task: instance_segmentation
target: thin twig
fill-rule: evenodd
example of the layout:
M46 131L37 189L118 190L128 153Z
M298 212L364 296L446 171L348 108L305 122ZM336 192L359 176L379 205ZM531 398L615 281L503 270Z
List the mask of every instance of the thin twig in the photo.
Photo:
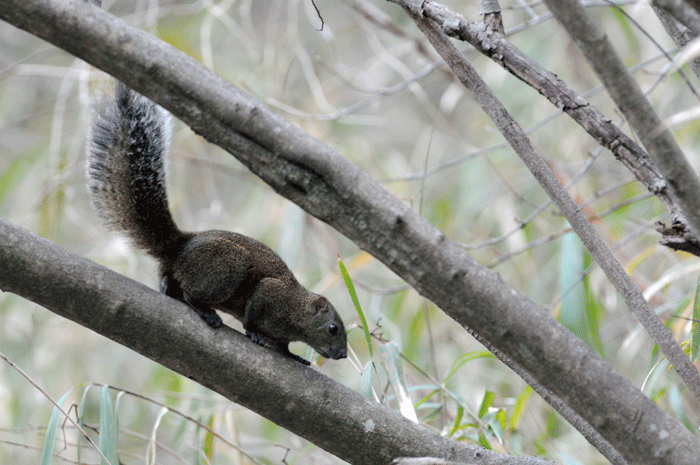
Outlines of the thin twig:
M622 266L556 178L547 164L532 146L527 136L463 56L447 38L447 32L464 38L464 28L476 28L461 16L451 11L445 6L433 1L424 1L418 11L411 10L403 0L390 0L405 7L463 84L474 93L475 98L512 146L559 208L630 308L662 351L669 359L677 372L691 391L696 399L700 400L700 374L680 347L670 331L659 319L638 288L625 272ZM501 35L493 31L484 31L488 36L487 40L492 44L498 43L502 50L508 49L513 57L521 57L520 64L523 68L517 72L521 75L531 75L535 70L525 69L522 53L516 49ZM639 155L647 159L642 165L653 168L652 161L629 139L630 148L635 147ZM635 175L642 174L660 176L652 169L634 171ZM608 120L608 130L621 133L617 127ZM581 99L580 103L594 113L598 113ZM538 74L547 75L552 74L542 69ZM657 182L665 184L663 177L658 177ZM690 174L696 176L691 169Z
M109 461L98 447L92 440L84 429L61 408L58 404L47 392L16 364L10 360L2 353L0 353L0 357L21 375L31 384L61 412L68 421L70 421L89 443L98 453L107 464Z
M625 299L628 305L673 364L689 386L698 387L696 395L700 400L700 376L676 342L669 330L660 321L644 298L641 292L625 272L622 266L563 187L547 164L536 151L525 134L485 83L449 40L442 30L433 21L420 17L417 13L406 8L407 12L445 60L458 78L474 95L475 99L492 120L548 194L554 201L618 291ZM597 431L592 435L594 444L612 463L623 463L621 457ZM693 371L687 371L687 364L691 367Z

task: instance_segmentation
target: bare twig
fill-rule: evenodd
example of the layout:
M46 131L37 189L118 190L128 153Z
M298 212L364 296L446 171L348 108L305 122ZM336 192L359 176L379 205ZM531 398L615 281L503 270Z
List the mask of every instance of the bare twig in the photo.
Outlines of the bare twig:
M632 77L605 34L585 9L579 0L545 0L546 4L574 41L606 88L612 98L659 167L684 217L696 236L700 231L700 181L670 132L647 99L636 81ZM696 398L700 399L700 377L698 377L698 385L691 388L695 394ZM677 370L676 362L672 361Z
M65 418L75 427L102 458L107 464L109 461L100 449L92 440L84 429L65 411L62 408L47 392L16 364L7 358L4 354L0 353L0 358L2 359L28 381L36 389L58 409Z
M514 75L532 87L565 112L602 145L609 149L636 177L650 191L662 201L680 227L688 230L684 237L695 244L700 248L700 237L688 228L683 209L677 202L654 160L608 118L603 115L555 75L524 54L507 40L504 36L488 29L482 24L471 21L435 1L422 1L416 7L416 11L440 25L444 33L451 37L468 42L482 53L490 57ZM404 0L390 0L401 5L414 5L417 3Z
M696 398L700 400L700 375L678 344L669 330L659 319L638 288L625 272L622 266L558 181L542 158L533 148L524 132L509 116L506 110L451 42L447 38L445 31L457 32L473 26L465 23L466 19L435 2L426 2L416 12L408 8L419 26L450 66L462 83L473 92L477 100L549 195L555 202L613 284L650 335L659 346ZM503 36L493 31L484 31L491 41L505 47ZM526 70L521 63L520 74L532 75L535 70ZM436 22L430 23L420 17L422 13ZM618 131L617 127L608 120L608 127ZM401 0L391 0L404 6L405 2ZM690 175L695 176L693 171L689 170ZM440 30L430 24L436 24ZM482 37L482 43L488 40Z
M598 262L603 262L603 267L617 265L613 272L612 280L620 273L629 280L622 267L615 259L602 240L563 187L541 156L535 151L524 132L490 90L487 85L434 22L424 18L407 9L412 18L438 52L448 64L457 77L473 94L476 100L496 125L500 132L518 154L569 221ZM627 463L610 443L597 431L571 408L561 408L565 404L558 402L551 402L552 406L584 435L586 439L613 463L622 464ZM542 392L542 386L538 384L532 386L544 397L548 397L546 392ZM642 300L641 292L636 292ZM649 311L658 320L649 307Z

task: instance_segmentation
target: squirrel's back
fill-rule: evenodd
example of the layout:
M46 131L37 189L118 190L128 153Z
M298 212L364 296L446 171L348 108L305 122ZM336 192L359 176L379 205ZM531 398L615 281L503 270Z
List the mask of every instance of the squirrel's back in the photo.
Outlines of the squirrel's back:
M93 117L88 137L87 158L88 187L93 206L109 227L126 235L140 248L157 258L165 258L166 250L182 242L187 237L176 226L169 210L165 184L165 155L169 144L171 125L169 114L161 107L117 81L114 93L106 92L93 102Z

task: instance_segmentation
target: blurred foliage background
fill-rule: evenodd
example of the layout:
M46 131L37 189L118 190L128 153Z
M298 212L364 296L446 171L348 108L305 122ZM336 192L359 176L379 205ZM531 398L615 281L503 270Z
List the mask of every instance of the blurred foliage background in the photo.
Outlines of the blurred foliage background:
M103 8L188 53L353 161L528 297L549 310L662 407L693 430L697 427L700 413L647 336L527 170L465 90L456 82L403 11L389 2L315 0L324 24L309 0L202 0L105 1ZM459 326L356 245L272 191L233 158L176 121L169 164L169 200L178 225L187 230L227 229L260 239L279 253L305 286L330 298L350 328L351 359L323 364L316 369L354 389L368 392L362 373L370 359L357 314L339 274L336 253L348 267L374 338L373 392L383 402L443 434L508 453L534 455L566 464L607 462L506 367L491 357ZM0 293L0 350L56 399L75 387L69 402L80 403L87 424L99 425L97 389L93 387L83 400L84 383L108 384L146 397L119 396L121 463L141 463L154 452L147 445L155 440L155 463L253 463L194 424L148 401L162 402L210 426L260 463L334 464L342 462L297 436L111 341L12 294ZM84 173L84 148L91 91L107 77L84 62L4 23L0 27L0 216L153 288L158 286L154 261L103 227L88 203ZM459 44L562 180L587 213L680 342L688 339L690 317L699 266L696 258L659 246L653 223L668 220L665 210L616 160L564 114L490 60ZM589 7L664 119L699 104L665 53L676 59L678 52L645 2L619 1L626 16L604 2L588 1ZM505 28L514 44L565 81L615 122L621 117L570 40L539 1L502 0ZM52 404L8 365L0 364L0 463L39 463ZM698 121L692 120L671 128L688 156L697 167ZM54 463L75 463L75 435L58 432ZM478 19L478 2L444 2L473 21ZM299 343L291 349L308 357L307 348ZM86 452L82 459L95 464L97 456ZM224 322L240 329L240 324L229 318Z

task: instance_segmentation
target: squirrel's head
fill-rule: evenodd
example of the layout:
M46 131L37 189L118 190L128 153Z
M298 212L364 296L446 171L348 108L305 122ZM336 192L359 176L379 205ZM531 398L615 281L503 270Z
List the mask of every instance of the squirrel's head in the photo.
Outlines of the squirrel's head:
M347 357L347 337L344 325L340 317L330 302L324 297L312 293L306 305L306 321L308 322L306 338L303 340L319 353L323 357L337 360Z

